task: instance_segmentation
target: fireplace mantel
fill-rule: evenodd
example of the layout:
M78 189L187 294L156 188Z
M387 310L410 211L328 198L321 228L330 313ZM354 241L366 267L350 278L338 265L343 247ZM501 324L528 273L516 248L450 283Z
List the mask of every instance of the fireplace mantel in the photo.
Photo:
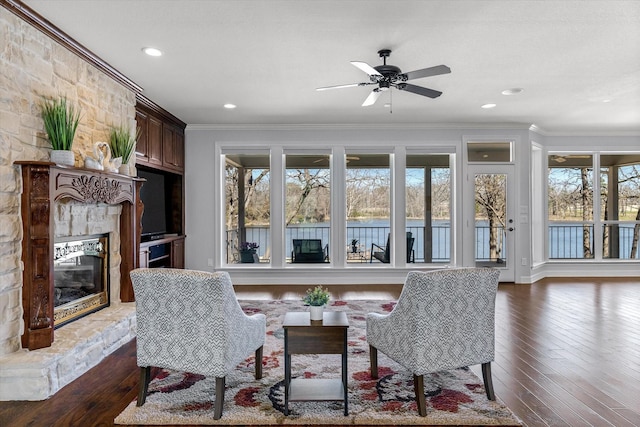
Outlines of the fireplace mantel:
M22 347L32 350L51 346L54 339L54 311L53 244L54 238L52 204L60 200L71 199L88 204L99 203L123 205L120 220L121 286L120 297L123 302L133 301L133 291L128 273L138 266L138 254L140 243L140 226L143 207L139 197L139 193L143 180L122 175L88 169L68 167L49 162L18 161L14 164L21 166L22 172L23 189L21 199L21 211L23 226L22 260L24 265L22 299L23 304L25 331L22 337Z

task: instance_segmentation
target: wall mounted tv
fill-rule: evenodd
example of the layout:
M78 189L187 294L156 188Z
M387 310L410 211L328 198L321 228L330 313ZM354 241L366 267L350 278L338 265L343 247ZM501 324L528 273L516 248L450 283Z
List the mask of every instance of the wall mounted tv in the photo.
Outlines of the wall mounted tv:
M144 209L142 217L142 228L141 237L142 241L148 241L162 238L167 232L167 216L166 193L165 175L161 173L145 170L138 168L138 176L147 180L143 184L140 191L140 198L144 205Z

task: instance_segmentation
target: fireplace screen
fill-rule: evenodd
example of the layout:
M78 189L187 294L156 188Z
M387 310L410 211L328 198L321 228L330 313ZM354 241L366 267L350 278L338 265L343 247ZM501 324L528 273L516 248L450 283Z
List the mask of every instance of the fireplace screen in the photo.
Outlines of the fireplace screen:
M54 245L54 325L57 327L90 313L109 306L108 252L108 235L102 236L78 237L56 241Z

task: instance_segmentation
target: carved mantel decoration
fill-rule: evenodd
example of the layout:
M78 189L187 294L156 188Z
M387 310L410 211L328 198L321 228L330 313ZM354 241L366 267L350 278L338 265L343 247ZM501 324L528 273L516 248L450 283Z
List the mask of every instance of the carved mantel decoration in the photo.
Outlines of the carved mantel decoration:
M122 204L122 212L120 218L121 288L120 297L123 302L133 302L133 292L129 276L129 272L138 266L138 254L140 242L140 229L142 206L139 196L142 180L136 178L86 169L67 167L48 162L18 161L14 164L21 166L22 172L23 189L21 199L21 211L23 226L22 260L24 265L22 298L24 313L25 332L22 337L22 347L32 350L51 346L54 339L54 308L53 245L54 237L52 207L52 203L69 198L84 203Z

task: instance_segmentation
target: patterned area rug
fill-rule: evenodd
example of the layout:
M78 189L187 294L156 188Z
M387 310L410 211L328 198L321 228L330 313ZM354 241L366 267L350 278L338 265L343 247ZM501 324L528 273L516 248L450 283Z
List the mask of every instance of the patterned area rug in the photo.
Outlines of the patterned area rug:
M377 301L333 301L326 310L346 311L349 319L348 340L349 416L343 416L343 402L289 402L289 417L283 414L284 342L282 323L286 311L308 311L299 300L282 301L241 301L242 308L249 314L260 312L267 315L267 335L264 348L263 379L256 381L254 377L254 358L250 357L234 373L227 377L224 408L222 418L216 421L213 417L215 379L188 373L164 370L151 382L146 403L138 408L134 400L115 420L115 424L152 425L184 424L195 425L387 425L495 425L521 426L520 422L504 404L487 400L481 379L467 368L435 373L424 378L427 407L427 417L417 415L412 374L379 352L379 379L372 379L369 370L369 357L366 333L365 315L369 312L385 313L391 310L396 303ZM292 355L292 377L321 378L341 378L341 355Z

